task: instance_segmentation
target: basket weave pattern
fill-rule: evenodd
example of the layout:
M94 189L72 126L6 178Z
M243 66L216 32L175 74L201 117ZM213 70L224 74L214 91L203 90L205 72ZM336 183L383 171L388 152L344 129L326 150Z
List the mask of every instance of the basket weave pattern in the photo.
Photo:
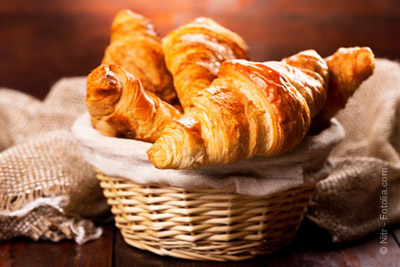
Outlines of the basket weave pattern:
M187 190L175 187L154 185L140 185L126 179L109 177L98 172L97 177L115 216L116 225L120 230L124 239L129 245L158 254L194 260L215 260L220 261L248 259L260 254L269 254L287 245L292 241L305 213L314 189L311 185L299 187L263 197L245 196L225 190L207 188Z

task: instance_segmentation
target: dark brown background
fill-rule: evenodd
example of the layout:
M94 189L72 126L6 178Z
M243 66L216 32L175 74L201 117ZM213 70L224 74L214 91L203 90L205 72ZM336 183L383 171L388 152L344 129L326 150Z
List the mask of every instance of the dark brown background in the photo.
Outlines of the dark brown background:
M253 60L264 60L279 59L304 49L314 48L323 56L327 56L341 46L370 46L378 57L387 57L393 59L400 59L400 0L341 0L337 1L259 0L182 0L168 1L122 0L116 1L96 0L0 0L0 85L24 91L39 97L44 97L52 84L61 77L77 75L86 75L99 64L109 39L109 30L113 16L122 8L129 8L150 18L155 24L162 35L198 16L210 16L223 25L237 32L248 42Z

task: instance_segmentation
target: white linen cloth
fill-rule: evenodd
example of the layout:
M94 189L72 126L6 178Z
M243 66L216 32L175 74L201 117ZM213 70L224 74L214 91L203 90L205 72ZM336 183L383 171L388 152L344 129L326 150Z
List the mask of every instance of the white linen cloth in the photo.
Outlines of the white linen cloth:
M282 155L268 158L262 157L257 157L229 164L208 166L200 168L187 170L163 170L155 168L147 157L146 151L151 147L150 143L128 139L103 136L92 127L89 114L85 113L77 119L72 128L75 138L85 160L103 173L109 176L124 178L140 184L156 184L167 185L184 188L205 187L231 189L237 193L254 196L261 196L281 191L307 183L314 183L326 177L331 169L331 165L327 160L329 153L344 137L343 129L337 120L333 119L329 128L314 136L307 136L297 148Z

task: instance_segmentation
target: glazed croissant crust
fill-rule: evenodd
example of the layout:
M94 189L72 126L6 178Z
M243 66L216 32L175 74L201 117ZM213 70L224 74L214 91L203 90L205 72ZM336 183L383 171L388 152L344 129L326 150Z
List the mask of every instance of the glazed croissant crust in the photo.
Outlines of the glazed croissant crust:
M243 39L235 33L225 28L209 18L205 18L201 17L178 28L169 33L162 41L163 48L167 67L173 76L174 84L177 93L181 104L184 109L188 106L191 98L195 96L198 92L208 87L216 77L220 65L223 61L231 59L247 59L247 46Z
M107 65L112 64L119 65L135 76L140 79L143 86L148 91L153 92L164 100L171 102L176 96L172 82L172 78L165 65L164 56L161 44L161 40L153 25L150 20L141 15L134 13L129 10L121 10L115 17L111 29L111 43L106 49L102 63Z
M163 101L151 92L145 92L139 79L134 76L121 67L116 65L101 65L90 73L87 79L87 91L86 102L87 108L91 116L92 124L101 134L108 136L119 136L131 138L148 142L154 142L160 135L163 128L173 119L179 118L181 115L179 111L168 103Z
M373 54L369 49L359 48L339 50L331 57L324 61L314 50L305 51L281 61L259 63L242 60L224 61L219 69L218 76L209 87L200 91L189 100L183 116L179 119L170 122L148 152L149 159L158 168L167 168L182 169L199 167L212 164L225 164L256 156L271 156L281 154L294 148L300 143L310 128L311 119L323 110L327 95L329 79L336 81L335 92L354 92L361 82L368 77L374 64ZM358 53L363 53L363 64L357 64ZM337 109L327 106L329 113ZM345 70L352 65L353 71ZM336 98L328 101L337 102Z
M330 119L336 115L338 111L344 108L348 100L355 92L364 80L371 76L374 70L375 64L373 52L367 47L355 47L351 48L340 48L332 55L325 59L329 69L329 88L326 103L321 111L313 121L313 128L320 128L329 123Z

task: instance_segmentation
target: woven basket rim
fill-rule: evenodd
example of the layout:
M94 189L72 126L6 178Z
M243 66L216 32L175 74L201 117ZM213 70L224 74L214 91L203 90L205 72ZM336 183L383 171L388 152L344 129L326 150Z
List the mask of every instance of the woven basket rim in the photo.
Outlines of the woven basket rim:
M283 192L290 190L295 190L301 188L310 187L314 187L316 184L316 182L305 182L301 184L282 189L282 190L264 195L249 195L238 193L235 189L225 188L217 188L201 186L197 187L183 188L169 185L165 184L153 183L142 184L123 177L119 177L110 175L106 175L99 170L93 166L94 171L99 175L103 176L105 178L111 178L115 180L119 180L122 182L130 181L129 182L139 186L153 188L151 187L157 188L161 188L174 190L183 192L186 191L188 192L193 191L203 191L209 193L217 193L219 192L228 193L250 197L262 198L272 196L278 195Z

